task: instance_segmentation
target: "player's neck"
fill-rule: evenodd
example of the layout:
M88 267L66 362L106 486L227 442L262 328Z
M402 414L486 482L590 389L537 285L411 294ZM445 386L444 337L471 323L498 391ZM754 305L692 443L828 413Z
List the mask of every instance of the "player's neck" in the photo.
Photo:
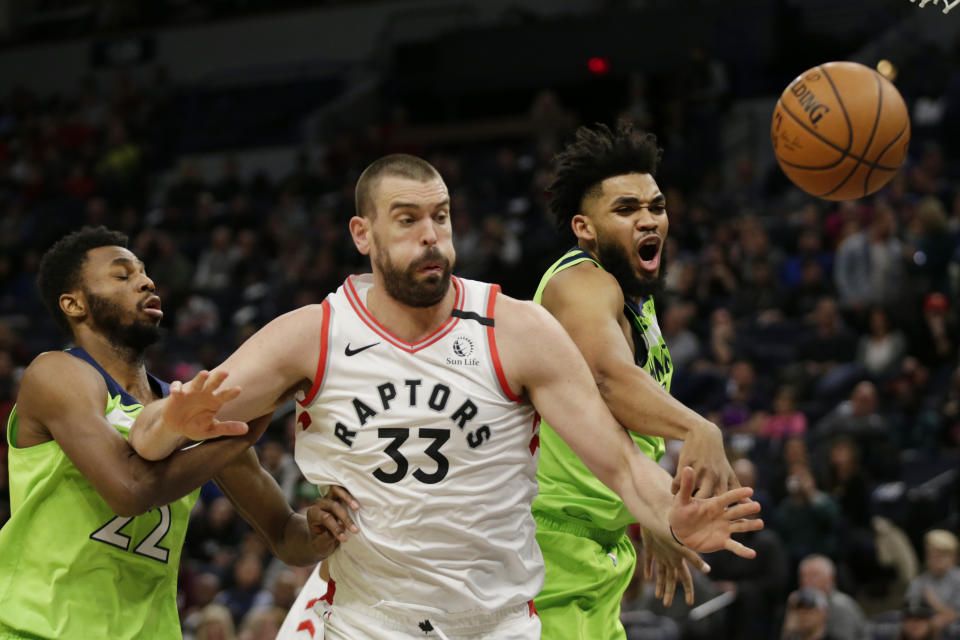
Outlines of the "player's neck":
M76 341L78 346L82 348L125 390L138 400L145 403L153 398L153 393L150 387L142 355L129 348L118 347L106 338L103 334L81 327L76 331Z
M380 283L368 289L366 303L367 309L377 322L397 337L410 344L414 344L427 337L448 320L456 300L456 289L452 282L441 302L429 307L411 307L391 297Z

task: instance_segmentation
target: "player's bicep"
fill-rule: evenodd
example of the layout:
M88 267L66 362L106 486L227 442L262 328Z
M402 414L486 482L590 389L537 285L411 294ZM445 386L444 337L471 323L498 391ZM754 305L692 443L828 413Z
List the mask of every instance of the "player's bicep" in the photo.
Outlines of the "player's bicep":
M632 351L620 324L624 301L622 293L612 276L597 269L568 274L564 273L558 274L545 290L543 300L544 307L557 319L576 344L596 378L616 363L632 365L630 355Z
M104 417L108 392L101 376L87 364L67 354L45 354L37 359L25 372L18 400L18 413L43 425L71 461L109 503L115 498L120 498L127 489L130 478L124 477L126 456L134 455L123 436Z
M238 386L242 390L239 396L225 405L217 416L222 419L247 421L273 411L289 397L291 390L306 386L315 373L320 353L321 329L324 311L320 305L313 305L280 316L263 327L245 342L225 361L215 369L228 371L227 386Z

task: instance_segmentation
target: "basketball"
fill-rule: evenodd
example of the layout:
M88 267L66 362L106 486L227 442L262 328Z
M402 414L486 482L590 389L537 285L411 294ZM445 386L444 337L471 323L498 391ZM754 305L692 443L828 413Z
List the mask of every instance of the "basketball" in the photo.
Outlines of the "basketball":
M826 63L807 70L790 83L777 101L771 126L772 145L780 167L795 185L810 194L826 200L848 200L867 196L877 191L891 179L905 159L910 139L910 124L906 104L893 84L873 69L854 62L839 61Z

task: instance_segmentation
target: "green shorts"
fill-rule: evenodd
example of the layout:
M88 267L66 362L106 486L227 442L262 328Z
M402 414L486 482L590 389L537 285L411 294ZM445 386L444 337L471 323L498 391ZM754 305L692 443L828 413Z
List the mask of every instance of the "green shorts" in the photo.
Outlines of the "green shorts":
M626 633L620 621L620 606L623 595L633 576L636 563L636 551L625 530L613 531L591 528L568 520L555 518L540 512L534 512L537 525L537 540L544 557L546 573L544 588L534 601L541 619L543 640L626 640Z

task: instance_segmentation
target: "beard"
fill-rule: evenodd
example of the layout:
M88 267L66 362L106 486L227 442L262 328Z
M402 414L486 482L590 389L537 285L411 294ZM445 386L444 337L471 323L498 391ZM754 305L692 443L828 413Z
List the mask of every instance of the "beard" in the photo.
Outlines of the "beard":
M385 251L382 256L374 259L375 264L383 276L386 292L394 299L408 306L421 308L436 305L441 301L449 289L452 270L451 262L434 246L429 248L418 258L405 268L396 265L390 258L389 253ZM438 262L442 264L442 271L438 274L431 274L423 278L417 278L417 268L428 262Z
M125 310L115 302L108 298L85 292L86 297L89 303L91 317L95 325L113 346L121 350L133 352L138 358L142 358L143 354L148 347L159 341L162 335L162 329L156 324L146 322L124 321ZM138 311L143 309L138 303Z
M656 275L651 275L647 277L638 277L631 263L629 254L619 245L607 242L598 235L597 242L597 258L603 268L613 275L619 284L625 296L632 298L646 298L652 296L660 296L664 290L664 280L666 273L666 261L662 248L660 255L660 264Z

